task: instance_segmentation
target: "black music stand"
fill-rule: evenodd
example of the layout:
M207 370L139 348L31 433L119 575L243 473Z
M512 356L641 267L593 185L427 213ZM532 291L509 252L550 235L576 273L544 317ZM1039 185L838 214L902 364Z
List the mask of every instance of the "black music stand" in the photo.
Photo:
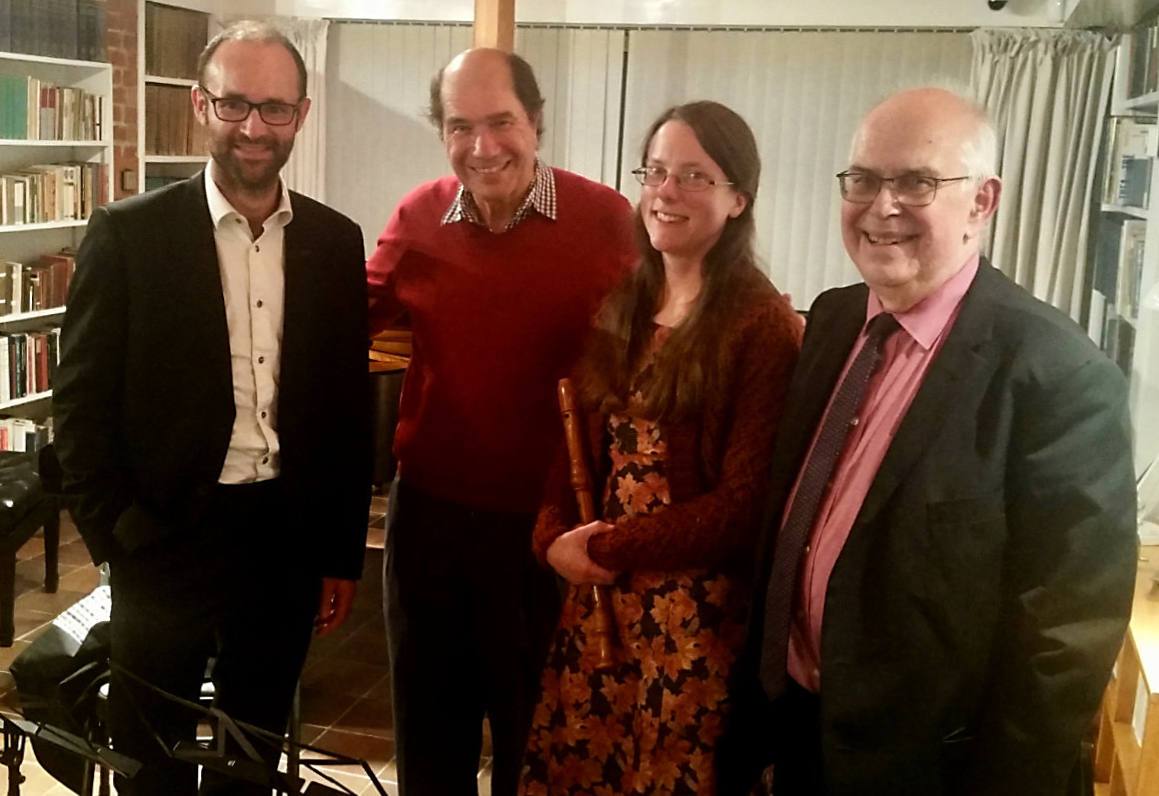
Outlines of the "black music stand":
M87 739L46 724L7 717L0 714L0 728L3 732L3 749L0 753L0 764L8 769L8 796L20 796L20 786L25 779L19 770L23 760L26 739L32 738L59 748L86 762L103 766L124 777L132 778L141 767L140 763L105 746L93 743Z
M365 761L297 742L259 727L234 720L218 708L189 701L157 688L115 663L110 662L112 678L125 688L139 718L170 757L197 765L224 775L272 789L278 794L303 794L307 796L324 796L337 793L355 796L353 792L317 766L349 766L361 768L380 796L388 795ZM207 741L181 741L169 749L132 698L133 687L142 688L198 714L212 729L212 738ZM278 770L277 763L283 753L298 756L298 763L331 784L325 785L316 781L306 782L302 777ZM277 750L278 754L271 763L266 760L258 750L263 747L269 751Z

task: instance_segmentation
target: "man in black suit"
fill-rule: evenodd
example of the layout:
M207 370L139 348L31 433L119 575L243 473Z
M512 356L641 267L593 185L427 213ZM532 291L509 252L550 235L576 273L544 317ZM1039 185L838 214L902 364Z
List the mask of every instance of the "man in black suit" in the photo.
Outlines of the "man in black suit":
M77 257L54 391L56 439L72 513L95 562L109 561L112 587L112 661L134 677L115 676L110 696L111 737L118 751L145 763L137 778L117 782L119 793L179 796L197 791L196 768L171 758L164 749L194 736L196 719L136 681L194 700L212 655L218 705L232 717L282 734L313 627L329 633L347 617L361 570L370 494L365 276L361 233L353 221L285 187L278 176L310 107L302 58L284 36L258 23L237 23L215 38L203 52L192 100L199 122L207 128L212 158L204 172L186 181L110 205L95 212ZM268 792L205 770L201 793Z
M1076 785L1081 740L1089 728L1127 624L1135 574L1135 497L1124 377L1069 318L1016 287L980 256L980 240L1000 198L994 131L978 106L942 89L917 89L888 97L866 116L855 139L849 168L841 180L843 242L866 283L822 293L813 305L774 456L770 503L747 650L734 696L734 716L720 756L722 794L744 794L770 762L776 796L866 794L1059 796Z

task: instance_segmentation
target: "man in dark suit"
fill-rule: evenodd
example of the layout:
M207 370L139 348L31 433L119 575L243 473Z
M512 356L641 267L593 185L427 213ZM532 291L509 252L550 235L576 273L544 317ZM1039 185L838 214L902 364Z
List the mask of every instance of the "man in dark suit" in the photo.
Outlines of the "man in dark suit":
M734 696L732 725L721 749L721 793L744 794L770 762L776 796L870 794L1060 795L1076 785L1080 746L1101 697L1129 615L1135 572L1135 497L1124 377L1067 316L1026 294L980 257L980 240L1000 198L994 133L981 108L943 89L917 89L888 97L866 116L855 139L850 165L841 180L843 242L866 283L823 293L813 305L774 456L770 503L747 650Z
M170 757L165 748L195 735L195 718L137 681L194 700L212 655L218 704L230 717L282 734L314 624L322 634L339 626L348 614L362 566L369 493L368 392L366 358L366 289L361 235L355 224L335 211L286 189L278 176L310 107L302 58L285 37L265 25L239 22L214 39L203 53L192 100L199 122L207 128L212 158L204 172L189 180L97 210L79 250L54 390L56 440L72 514L96 562L109 561L112 587L112 662L131 675L115 675L109 701L112 739L117 750L145 764L136 778L117 782L119 793L177 796L197 791L196 768ZM204 771L201 793L270 792Z

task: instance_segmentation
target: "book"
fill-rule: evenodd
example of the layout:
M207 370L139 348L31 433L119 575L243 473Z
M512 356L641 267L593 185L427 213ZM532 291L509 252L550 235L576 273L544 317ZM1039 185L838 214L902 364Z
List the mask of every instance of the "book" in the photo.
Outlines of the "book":
M1138 318L1141 278L1143 268L1146 230L1146 221L1139 219L1128 219L1123 222L1120 241L1116 283L1116 311L1121 317L1133 322Z
M12 0L0 0L0 51L7 52L13 52L12 46L11 25L11 10Z
M106 61L106 0L76 0L77 10L77 58L89 61Z
M1118 202L1127 206L1144 209L1148 208L1152 163L1152 158L1142 157L1125 156L1121 163L1118 193Z
M9 302L10 314L18 314L22 312L22 303L21 299L23 292L23 263L12 261L5 264L5 270L8 276Z
M12 400L11 385L7 369L0 373L0 403L5 403ZM6 367L9 360L9 341L7 336L0 336L0 363Z

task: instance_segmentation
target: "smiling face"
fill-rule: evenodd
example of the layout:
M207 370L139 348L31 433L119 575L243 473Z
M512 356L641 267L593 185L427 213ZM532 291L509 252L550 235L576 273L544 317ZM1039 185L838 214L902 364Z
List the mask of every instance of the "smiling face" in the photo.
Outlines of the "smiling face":
M279 43L232 40L220 44L206 68L204 91L195 86L192 92L193 106L200 122L207 127L210 152L217 166L213 176L227 199L239 193L260 194L277 189L279 173L291 153L295 136L304 121L309 108L309 98L301 98L297 67L291 54ZM252 103L276 102L295 105L301 102L295 120L285 126L271 126L262 121L256 108L242 122L224 122L217 118L206 92L215 97L245 100Z
M997 177L942 184L930 206L909 207L898 204L887 183L870 205L842 201L842 231L846 249L864 279L889 311L907 311L960 271L979 250L982 231L997 207L1001 184ZM948 179L969 173L963 156L979 130L979 120L959 98L941 89L920 89L895 95L874 108L863 122L854 145L849 170L869 172L885 178L910 173Z
M652 246L663 255L666 262L680 260L699 265L719 239L728 219L739 216L748 202L743 195L726 185L712 185L701 191L690 191L677 186L674 175L697 171L715 182L729 182L728 178L720 167L704 150L692 129L680 120L670 120L661 126L648 144L644 166L667 169L669 176L660 186L642 186L639 211Z
M494 228L506 224L523 200L533 182L538 138L535 119L529 115L516 94L510 68L504 55L495 50L473 50L455 59L445 70L441 90L443 117L442 135L450 163L456 175L475 201L485 221Z

